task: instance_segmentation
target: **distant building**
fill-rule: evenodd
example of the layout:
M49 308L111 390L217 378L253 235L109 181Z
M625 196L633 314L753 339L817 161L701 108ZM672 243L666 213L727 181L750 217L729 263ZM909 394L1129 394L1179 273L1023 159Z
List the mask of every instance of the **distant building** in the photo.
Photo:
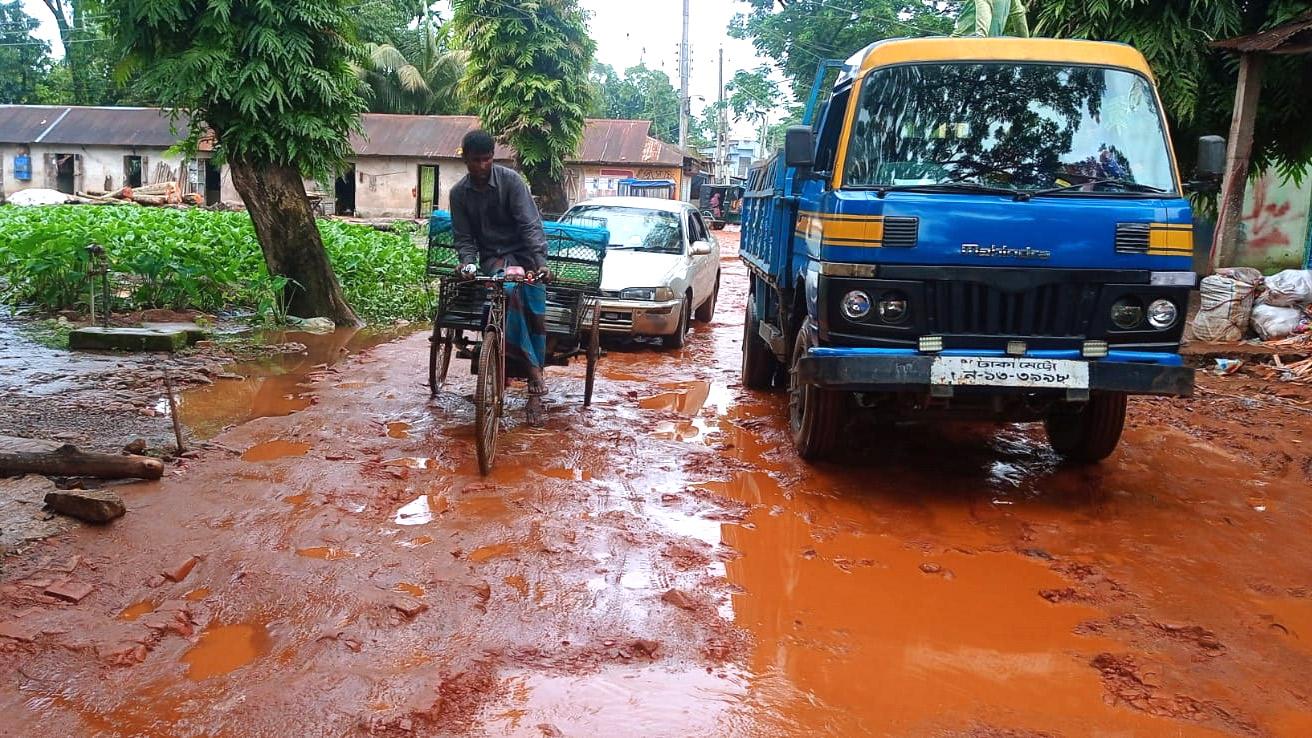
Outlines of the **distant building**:
M753 139L731 139L727 142L726 151L726 169L725 176L729 179L745 179L753 162L761 157L759 144ZM699 151L705 159L714 163L717 153L717 146L701 147ZM715 176L720 173L716 170L711 176Z
M168 117L156 108L139 108L0 105L0 190L6 195L31 187L54 189L67 193L114 190L175 181L184 192L202 194L207 204L241 203L227 168L217 165L206 150L189 161L167 151L181 139ZM364 135L351 138L354 152L347 169L334 182L306 182L323 211L365 217L424 217L435 208L447 209L449 191L466 172L458 154L462 137L479 124L472 116L421 116L366 114L362 120ZM571 202L616 192L621 178L672 179L686 199L693 175L702 170L699 156L649 136L650 121L588 120L579 150L566 166L566 193ZM513 166L513 150L498 146L496 158Z

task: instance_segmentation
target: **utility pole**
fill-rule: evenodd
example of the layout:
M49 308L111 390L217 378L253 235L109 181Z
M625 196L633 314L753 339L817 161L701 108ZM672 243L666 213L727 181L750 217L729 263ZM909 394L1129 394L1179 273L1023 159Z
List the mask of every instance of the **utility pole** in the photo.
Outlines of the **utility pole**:
M688 117L690 110L689 83L690 70L689 23L689 0L683 0L682 39L680 49L680 80L679 145L681 149L686 148L689 123Z
M719 93L717 110L716 129L717 134L716 145L716 157L715 164L717 183L724 184L728 183L727 174L726 124L727 114L725 108L724 65L724 57L723 46L719 50Z

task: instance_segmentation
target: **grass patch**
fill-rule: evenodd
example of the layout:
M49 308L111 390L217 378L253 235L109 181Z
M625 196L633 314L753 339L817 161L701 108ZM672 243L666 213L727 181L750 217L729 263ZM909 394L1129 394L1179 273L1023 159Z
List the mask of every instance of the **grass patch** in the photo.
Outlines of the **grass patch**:
M0 298L7 304L35 304L47 310L88 309L90 284L86 246L93 243L103 246L108 257L114 311L128 311L154 308L193 309L207 312L252 311L270 323L278 318L281 278L268 275L250 217L246 213L123 206L61 206L33 207L0 206ZM370 227L331 221L318 221L325 247L347 300L362 318L372 323L427 319L435 299L425 284L425 253L413 240L414 228L384 233ZM96 279L97 303L101 291Z

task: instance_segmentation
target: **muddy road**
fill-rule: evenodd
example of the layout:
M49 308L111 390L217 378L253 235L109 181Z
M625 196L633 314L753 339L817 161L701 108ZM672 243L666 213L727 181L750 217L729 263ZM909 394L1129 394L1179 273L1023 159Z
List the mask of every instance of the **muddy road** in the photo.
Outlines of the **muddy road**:
M131 511L107 529L77 528L4 562L0 596L0 735L134 736L853 736L1303 736L1312 734L1312 523L1308 510L1312 478L1312 393L1235 378L1204 378L1199 396L1188 402L1136 401L1122 450L1096 469L1062 467L1033 428L897 428L858 440L839 462L812 467L795 460L783 429L784 396L745 392L737 382L745 276L730 256L717 321L696 331L681 353L639 345L604 356L595 407L581 409L582 366L551 371L548 427L522 427L522 387L511 391L511 418L493 476L478 476L472 440L472 380L459 362L446 392L432 404L423 385L426 339L419 333L253 391L216 385L185 397L182 414L220 445L170 470L163 482L119 488Z

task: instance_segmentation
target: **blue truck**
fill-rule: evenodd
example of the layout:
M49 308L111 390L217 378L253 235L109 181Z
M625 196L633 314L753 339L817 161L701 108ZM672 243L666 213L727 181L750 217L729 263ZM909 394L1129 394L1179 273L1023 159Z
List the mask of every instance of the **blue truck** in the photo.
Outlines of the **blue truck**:
M744 202L741 255L750 273L742 356L742 384L755 390L787 385L791 437L800 456L810 461L828 455L858 412L889 422L909 419L1044 423L1054 451L1074 462L1096 462L1112 454L1120 439L1129 395L1188 396L1195 378L1178 353L1190 294L1198 283L1193 267L1192 213L1185 189L1213 190L1224 163L1225 141L1216 135L1200 139L1196 180L1182 182L1151 70L1140 52L1121 44L1068 40L997 38L922 38L879 41L847 59L820 65L802 125L788 129L783 150L751 170Z

